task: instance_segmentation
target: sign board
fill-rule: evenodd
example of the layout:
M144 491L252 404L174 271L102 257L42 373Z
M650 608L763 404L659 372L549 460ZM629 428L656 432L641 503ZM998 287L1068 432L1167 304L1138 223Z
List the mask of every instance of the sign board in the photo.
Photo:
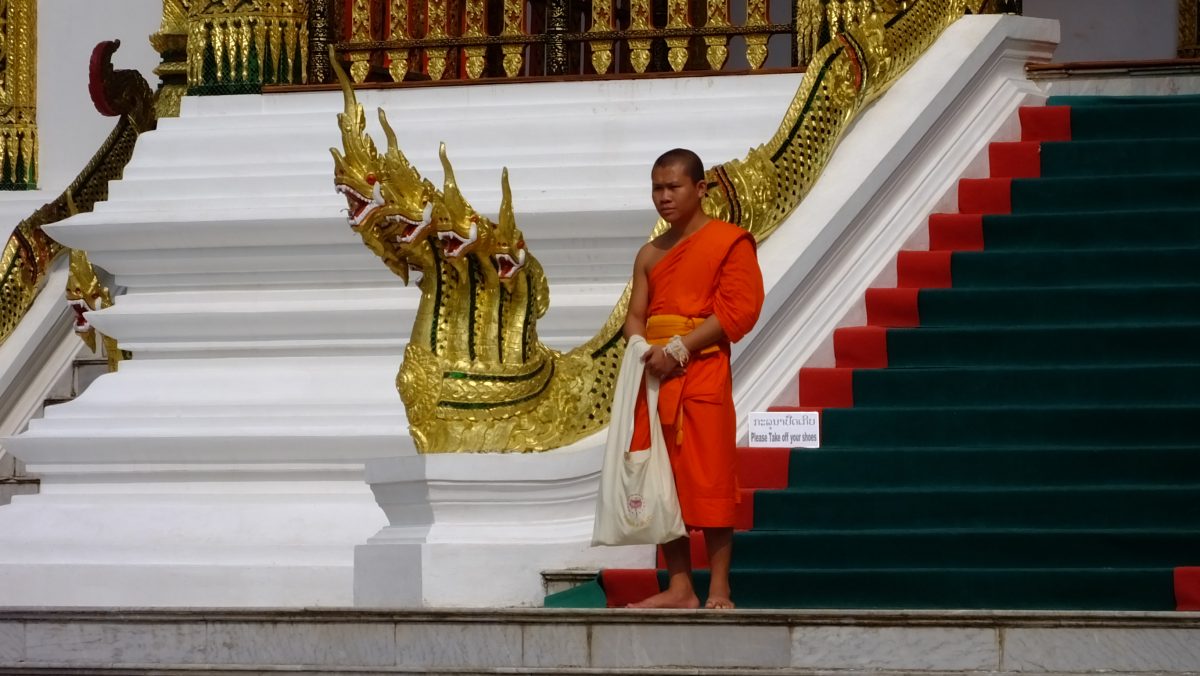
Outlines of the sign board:
M820 413L816 411L806 412L751 412L749 422L749 447L772 448L820 448Z

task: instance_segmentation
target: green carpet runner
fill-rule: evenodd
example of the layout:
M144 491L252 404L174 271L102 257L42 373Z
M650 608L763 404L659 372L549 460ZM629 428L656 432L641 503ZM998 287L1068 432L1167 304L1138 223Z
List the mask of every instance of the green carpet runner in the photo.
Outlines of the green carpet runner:
M866 297L868 326L838 329L833 336L837 367L800 372L800 409L822 409L823 449L786 451L741 449L739 473L748 495L734 543L733 598L742 608L962 608L1134 610L1200 609L1200 127L1200 97L1056 98L1047 107L1022 109L1022 142L992 144L992 178L961 181L958 214L934 214L929 222L930 251L902 251L897 258L897 288L869 290ZM663 571L604 571L598 584L547 598L548 606L623 605L655 592L666 582ZM704 566L703 543L695 541L693 562ZM696 585L706 589L706 572L699 570Z

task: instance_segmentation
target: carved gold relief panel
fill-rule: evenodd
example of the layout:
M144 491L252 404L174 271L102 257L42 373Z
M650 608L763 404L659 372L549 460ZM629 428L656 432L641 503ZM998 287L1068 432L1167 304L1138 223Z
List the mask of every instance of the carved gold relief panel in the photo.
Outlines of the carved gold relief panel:
M36 0L0 0L0 125L0 190L23 190L36 188L38 150L36 117L36 54L37 50L36 29Z

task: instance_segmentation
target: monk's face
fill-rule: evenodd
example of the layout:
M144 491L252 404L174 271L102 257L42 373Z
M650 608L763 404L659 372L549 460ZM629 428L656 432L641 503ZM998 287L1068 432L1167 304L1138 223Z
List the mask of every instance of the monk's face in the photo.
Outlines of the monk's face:
M683 165L679 163L661 166L652 168L652 197L657 212L663 219L672 224L688 224L701 209L701 203L706 187L705 181L692 181Z

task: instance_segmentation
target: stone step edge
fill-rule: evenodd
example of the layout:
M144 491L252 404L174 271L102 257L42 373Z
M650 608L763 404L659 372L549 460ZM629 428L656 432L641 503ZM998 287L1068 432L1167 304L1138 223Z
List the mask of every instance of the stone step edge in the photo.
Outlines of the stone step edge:
M626 666L599 668L592 666L501 666L495 669L449 668L429 668L425 666L395 666L391 668L375 668L371 666L317 666L194 664L165 666L154 664L110 664L81 666L77 664L31 664L20 666L0 665L0 675L28 675L81 676L104 675L134 676L142 674L149 676L186 676L194 674L209 676L240 676L246 674L287 674L291 676L318 676L341 674L368 676L399 674L482 676L525 674L532 676L568 676L575 675L600 676L615 674L633 676L694 676L711 674L717 676L906 676L925 674L947 676L1029 676L1031 671L949 671L942 669L918 670L839 669L779 668L722 668L712 665L702 669L685 666L653 666L641 669L631 669ZM1173 676L1194 673L1189 671L1137 671L1138 676ZM1089 673L1078 671L1040 671L1036 674L1074 676Z
M244 674L284 673L294 676L326 676L330 674L353 674L357 676L368 676L398 674L427 674L465 676L484 676L520 674L557 676L618 674L632 676L697 676L701 674L728 676L907 676L914 674L932 674L960 676L1029 676L1030 671L948 671L941 669L918 670L840 669L783 668L661 667L636 668L620 667L499 667L494 669L453 667L385 667L263 665L216 665L196 664L163 666L152 664L108 664L83 666L71 663L31 663L21 666L0 665L0 675L22 675L87 676L111 674L122 676L184 676L195 674L210 676L239 676ZM1049 671L1040 670L1035 672L1044 676L1083 676L1090 673L1109 674L1114 672ZM1137 671L1137 676L1170 676L1195 673L1190 671Z
M1200 612L1170 611L979 610L811 609L668 610L508 608L380 608L329 607L325 608L236 608L214 607L167 608L122 607L0 607L0 623L23 622L126 624L197 622L213 623L330 624L346 623L439 624L631 624L777 625L796 626L928 627L1049 628L1179 629L1200 629Z
M7 648L0 674L266 673L593 674L1005 674L1196 673L1200 668L1200 654L1190 648L1200 636L1200 615L1193 613L1105 613L1006 611L664 611L507 609L503 610L269 610L187 609L161 610L104 608L100 609L0 609L0 648ZM194 649L181 659L179 645L163 638L177 634ZM86 638L104 635L104 645ZM449 647L427 647L432 642L446 642Z

